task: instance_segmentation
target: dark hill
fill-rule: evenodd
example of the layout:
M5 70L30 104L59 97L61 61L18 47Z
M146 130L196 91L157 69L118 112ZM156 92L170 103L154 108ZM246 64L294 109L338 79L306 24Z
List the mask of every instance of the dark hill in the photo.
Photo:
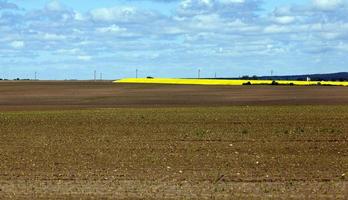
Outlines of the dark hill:
M280 76L268 76L260 77L260 79L269 79L286 80L306 80L308 76L311 80L316 81L347 81L348 79L348 72L339 72L341 73L322 74L316 74L298 75Z
M312 74L298 75L294 75L274 76L245 76L238 78L217 78L220 79L243 79L266 80L307 80L307 77L314 81L348 81L348 72L340 72L338 73L318 74Z

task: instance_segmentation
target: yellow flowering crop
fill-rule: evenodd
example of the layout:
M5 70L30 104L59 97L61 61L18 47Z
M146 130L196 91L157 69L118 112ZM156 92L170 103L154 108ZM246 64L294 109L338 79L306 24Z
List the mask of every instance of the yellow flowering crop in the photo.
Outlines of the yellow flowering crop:
M256 85L271 85L273 81L271 80L230 80L208 79L184 79L164 78L128 78L119 80L113 82L118 83L131 83L154 84L169 84L192 85L235 85L235 86L247 84ZM280 80L275 82L280 85L297 85L301 86L316 85L323 85L344 86L348 86L348 82L323 81L294 81L288 80L284 81Z

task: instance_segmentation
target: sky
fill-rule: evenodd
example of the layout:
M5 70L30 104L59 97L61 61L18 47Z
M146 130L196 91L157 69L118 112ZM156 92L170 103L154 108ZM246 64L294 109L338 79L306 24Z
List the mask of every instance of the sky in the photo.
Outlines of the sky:
M196 77L199 69L202 77L235 77L246 75L283 75L339 72L348 71L348 0L100 0L96 1L76 0L0 0L0 78L34 78L36 72L38 79L93 79L95 70L98 78L111 79L134 77L137 68L139 77Z

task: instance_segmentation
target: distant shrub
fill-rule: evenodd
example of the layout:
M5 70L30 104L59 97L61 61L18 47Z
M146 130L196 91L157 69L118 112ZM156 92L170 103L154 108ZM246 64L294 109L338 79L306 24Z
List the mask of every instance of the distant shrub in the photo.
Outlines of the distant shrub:
M323 86L334 86L336 85L330 84L320 84Z
M250 81L248 82L242 84L244 85L252 85Z
M278 82L273 80L271 84L272 85L279 85L279 83Z

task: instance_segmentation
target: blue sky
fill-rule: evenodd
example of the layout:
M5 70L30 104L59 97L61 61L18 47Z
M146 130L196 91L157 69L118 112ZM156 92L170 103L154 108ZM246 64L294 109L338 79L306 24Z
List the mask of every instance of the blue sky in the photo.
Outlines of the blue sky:
M135 69L139 70L139 76L172 77L196 77L199 68L203 77L213 77L215 73L220 77L226 77L248 75L269 75L272 69L276 75L291 74L322 73L344 71L348 71L348 4L346 0L213 0L101 0L97 1L75 0L0 0L0 78L33 78L36 71L40 79L92 79L94 69L106 79L114 79L135 76Z

